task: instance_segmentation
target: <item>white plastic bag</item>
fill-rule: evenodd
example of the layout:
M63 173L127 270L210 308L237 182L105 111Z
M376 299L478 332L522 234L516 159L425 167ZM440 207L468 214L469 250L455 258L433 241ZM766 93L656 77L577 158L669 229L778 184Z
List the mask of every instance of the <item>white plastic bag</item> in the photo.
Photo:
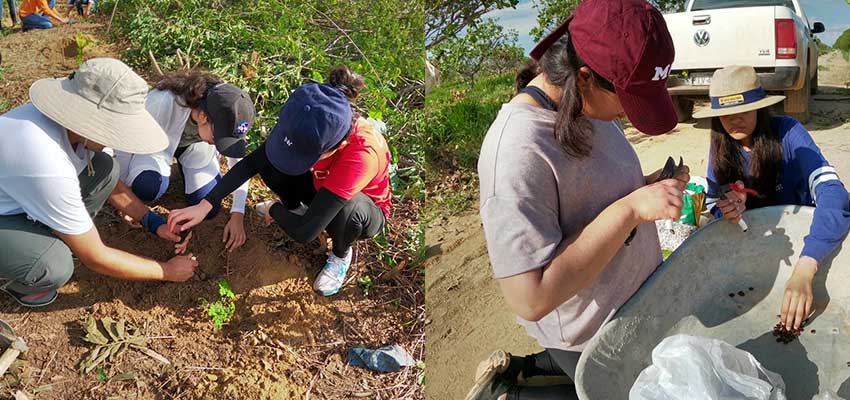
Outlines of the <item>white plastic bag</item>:
M785 400L785 385L781 376L765 369L750 353L736 348L722 341L708 338L685 335L675 335L665 339L652 351L652 364L641 372L630 391L629 400L706 400L713 399L736 400Z
M825 390L820 393L812 398L812 400L845 400L836 393L830 390Z

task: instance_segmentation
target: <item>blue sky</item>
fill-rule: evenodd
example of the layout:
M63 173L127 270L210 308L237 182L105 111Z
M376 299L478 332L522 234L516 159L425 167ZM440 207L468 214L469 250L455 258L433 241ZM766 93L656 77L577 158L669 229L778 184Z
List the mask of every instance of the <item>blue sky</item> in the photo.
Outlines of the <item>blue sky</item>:
M811 21L822 21L826 25L827 31L818 35L825 43L832 45L841 33L850 27L850 7L845 0L801 0L804 9ZM519 44L527 53L534 47L534 42L528 32L536 25L537 9L533 7L533 0L520 0L515 10L510 8L490 12L485 16L494 18L505 28L516 30L519 34Z

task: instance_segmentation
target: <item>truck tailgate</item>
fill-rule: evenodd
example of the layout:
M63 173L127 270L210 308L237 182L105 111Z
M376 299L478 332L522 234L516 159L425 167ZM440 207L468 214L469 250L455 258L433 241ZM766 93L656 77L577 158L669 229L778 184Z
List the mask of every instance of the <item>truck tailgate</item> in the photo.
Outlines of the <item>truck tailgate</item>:
M729 65L747 65L755 67L774 67L776 63L775 56L775 15L777 7L767 6L699 11L666 15L665 19L672 36L676 53L672 70L714 69Z

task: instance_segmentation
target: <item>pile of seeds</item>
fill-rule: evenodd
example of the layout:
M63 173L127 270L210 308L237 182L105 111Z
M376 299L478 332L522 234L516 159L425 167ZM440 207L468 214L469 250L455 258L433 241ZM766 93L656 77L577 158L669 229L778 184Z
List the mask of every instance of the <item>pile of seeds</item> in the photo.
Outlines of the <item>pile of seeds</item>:
M780 342L784 344L787 344L793 341L800 336L803 331L809 320L804 320L799 329L787 328L783 326L781 322L778 322L773 329L773 336L776 337L776 342ZM811 333L816 333L813 329Z
M773 334L776 338L776 342L780 342L784 344L787 344L795 340L802 332L802 330L786 329L781 323L777 323L773 330Z

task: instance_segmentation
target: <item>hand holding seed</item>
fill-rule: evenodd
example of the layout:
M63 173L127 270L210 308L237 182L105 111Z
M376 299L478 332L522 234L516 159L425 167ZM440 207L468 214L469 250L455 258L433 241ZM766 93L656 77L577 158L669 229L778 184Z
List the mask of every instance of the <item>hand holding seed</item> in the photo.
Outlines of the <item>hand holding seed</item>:
M785 291L780 314L780 320L783 326L797 330L810 313L813 301L812 283L817 269L817 262L813 259L805 256L800 258L791 276L786 283Z
M685 183L674 178L663 180L657 183L641 187L631 193L623 199L640 222L650 222L658 220L670 219L677 220L679 219L683 205L682 195L685 187Z

